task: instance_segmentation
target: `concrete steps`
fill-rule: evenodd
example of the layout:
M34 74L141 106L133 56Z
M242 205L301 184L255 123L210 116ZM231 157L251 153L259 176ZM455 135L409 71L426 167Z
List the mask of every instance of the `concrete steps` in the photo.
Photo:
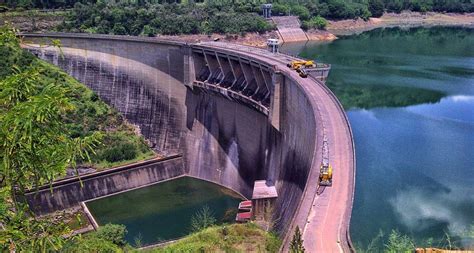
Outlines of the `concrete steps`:
M276 17L272 17L272 20L276 25L281 38L284 42L307 41L308 39L307 35L306 34L300 27L300 22L297 16L274 16Z

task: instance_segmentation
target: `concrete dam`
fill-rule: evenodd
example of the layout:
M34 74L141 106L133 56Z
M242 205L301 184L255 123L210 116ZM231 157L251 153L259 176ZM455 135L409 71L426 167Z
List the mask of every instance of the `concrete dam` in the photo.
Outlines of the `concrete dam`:
M215 182L230 188L250 199L255 180L267 180L276 186L278 194L273 215L276 231L283 237L284 245L282 250L286 251L296 225L302 230L305 247L309 252L322 252L351 251L350 237L348 232L354 192L355 155L351 129L343 109L337 99L322 81L327 75L329 68L322 68L310 78L302 78L294 71L286 67L286 63L296 58L281 54L272 54L261 49L216 42L191 44L147 38L116 36L71 34L25 34L24 47L39 57L56 65L96 92L100 98L118 110L130 122L138 126L144 137L151 142L156 151L165 155L182 154L177 170L171 177L184 174ZM317 194L319 169L323 157L322 148L324 140L329 144L329 158L334 170L333 186L326 188L322 194ZM66 198L75 192L69 189L67 193L39 198ZM51 46L51 39L59 39L62 45L60 49ZM165 177L160 173L160 180Z

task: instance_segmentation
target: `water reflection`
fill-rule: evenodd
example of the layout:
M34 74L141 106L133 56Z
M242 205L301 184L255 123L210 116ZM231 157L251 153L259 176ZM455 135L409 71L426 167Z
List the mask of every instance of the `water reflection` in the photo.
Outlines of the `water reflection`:
M430 105L424 104L412 106L406 108L409 112L417 113L426 117L430 117L442 120L456 120L462 122L470 123L474 123L474 111L472 110L474 107L474 96L457 95L444 98L438 103Z
M343 38L330 43L324 42L296 43L283 45L282 51L292 54L298 54L303 57L333 64L327 84L336 94L346 108L397 107L425 103L436 103L444 96L461 92L474 93L472 85L472 79L474 75L474 61L472 57L474 53L474 39L472 35L472 30L460 28L433 28L429 29L419 28L404 29L393 28L389 29L379 29L358 35ZM449 44L445 41L449 37Z

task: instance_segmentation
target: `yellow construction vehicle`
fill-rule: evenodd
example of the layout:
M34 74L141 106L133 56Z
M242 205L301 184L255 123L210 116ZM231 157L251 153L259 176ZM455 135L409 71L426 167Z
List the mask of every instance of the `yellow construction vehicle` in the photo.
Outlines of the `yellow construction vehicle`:
M322 186L331 186L332 184L332 167L329 163L329 152L328 141L326 138L323 140L322 153L322 162L320 167L319 180L319 185Z
M301 77L306 78L308 75L306 70L304 69L307 68L313 68L316 66L314 62L315 61L298 61L294 60L296 61L292 61L286 65L288 66L288 67L296 71Z
M306 71L303 67L296 69L296 71L301 77L306 78L308 75Z
M286 65L293 70L296 70L302 67L306 67L308 68L315 67L314 61L298 61L294 60L296 61L292 61Z
M332 167L329 163L325 164L324 161L321 165L320 169L319 180L319 185L322 186L331 186L332 184Z

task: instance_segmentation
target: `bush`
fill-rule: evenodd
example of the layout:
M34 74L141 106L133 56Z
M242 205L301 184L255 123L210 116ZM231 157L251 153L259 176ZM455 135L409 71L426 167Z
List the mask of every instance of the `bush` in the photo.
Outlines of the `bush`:
M315 29L325 29L328 23L327 20L320 16L317 16L312 18L308 21L303 21L302 27L304 30Z
M302 21L307 20L310 18L310 14L308 9L305 7L301 5L296 5L291 7L291 14L294 15L298 16Z
M125 236L127 232L125 225L111 224L110 223L105 225L98 228L94 235L98 238L106 241L111 242L116 245L122 247L126 245L127 243L125 240Z
M394 230L392 230L389 236L387 244L385 246L385 252L391 253L402 252L413 252L415 248L414 242L413 242L411 238L406 235L401 235L398 231Z
M384 9L384 5L382 1L380 0L369 0L368 5L368 9L372 15L372 17L379 17L383 15Z
M290 243L290 252L293 253L304 253L305 251L305 247L304 249L302 235L298 226L297 226L295 230L295 232L292 239Z
M124 35L128 34L127 31L123 25L116 23L118 24L115 24L112 30L112 33L116 35Z
M149 25L145 25L143 28L142 32L141 33L142 36L146 36L151 37L155 36L157 33L156 29L153 27Z
M98 238L91 236L87 236L74 241L73 241L65 245L61 252L85 252L106 253L114 253L121 252L121 248L111 242Z
M105 150L101 156L101 160L105 160L112 163L115 162L130 160L135 159L137 156L137 150L136 146L130 143L125 143L116 147L112 147Z
M366 21L372 16L371 12L369 11L367 6L363 4L354 3L351 5L353 5L352 9L354 10L353 16L354 18L359 17Z
M123 252L122 248L128 245L124 238L127 231L124 225L108 224L99 227L97 231L89 233L82 237L80 236L74 238L70 241L62 248L61 252L85 252L108 253L112 253Z
M194 215L193 216L191 220L191 227L192 231L196 232L204 229L214 225L216 222L214 215L208 206L205 206Z
M389 0L385 3L387 11L390 12L400 13L403 9L403 5L402 0Z
M290 9L290 7L288 5L275 3L275 4L272 5L272 15L277 16L284 16L288 14Z

